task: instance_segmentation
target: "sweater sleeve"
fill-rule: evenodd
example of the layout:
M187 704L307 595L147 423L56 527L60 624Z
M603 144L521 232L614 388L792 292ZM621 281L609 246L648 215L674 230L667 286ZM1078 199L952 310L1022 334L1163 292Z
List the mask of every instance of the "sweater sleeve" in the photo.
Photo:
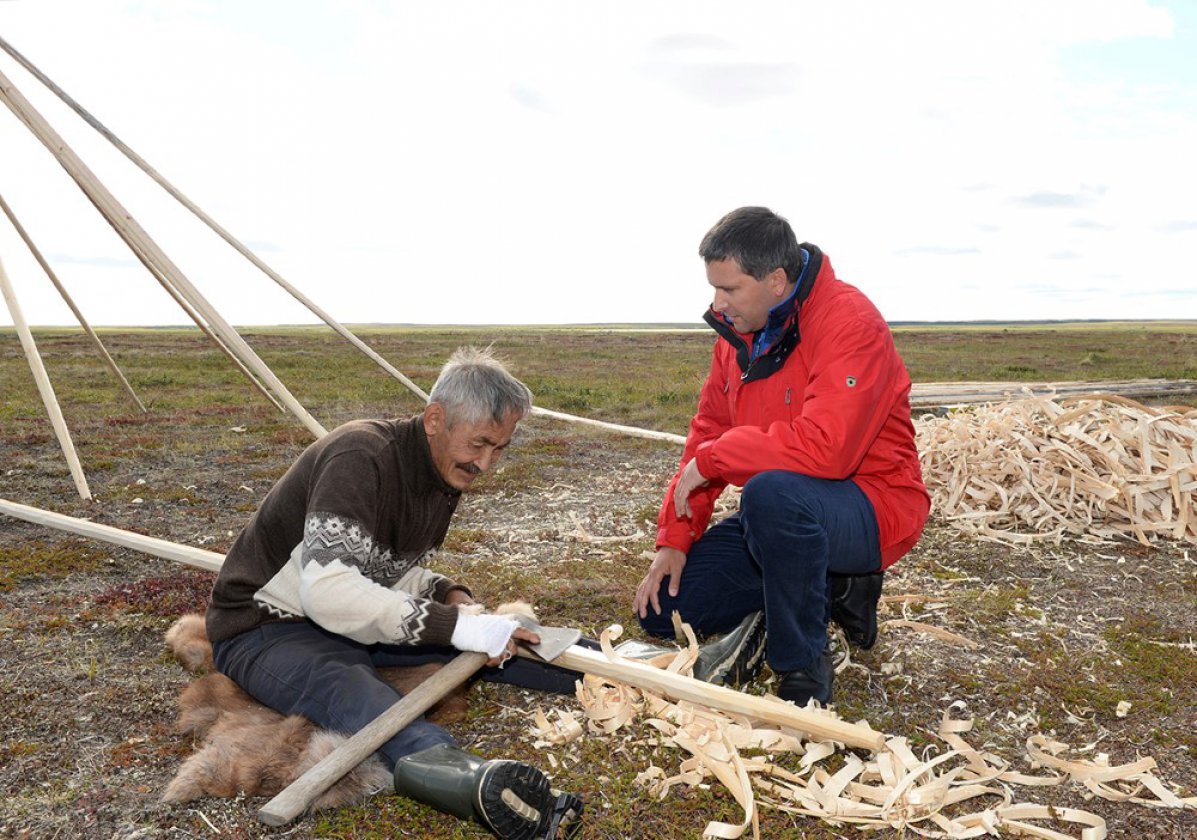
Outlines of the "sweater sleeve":
M349 449L319 465L319 476L311 483L303 539L292 559L298 570L298 598L303 614L328 630L364 643L418 644L448 644L456 621L457 609L434 600L452 585L445 579L423 568L415 560L405 563L395 557L389 546L380 546L368 523L378 522L379 475L376 463L367 453Z

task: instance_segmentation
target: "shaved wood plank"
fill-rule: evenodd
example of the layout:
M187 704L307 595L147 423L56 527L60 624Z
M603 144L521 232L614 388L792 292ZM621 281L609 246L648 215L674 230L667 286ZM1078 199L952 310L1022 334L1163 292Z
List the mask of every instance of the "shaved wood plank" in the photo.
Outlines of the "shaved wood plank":
M29 522L139 551L162 558L209 571L219 571L224 559L220 554L132 532L69 516L0 499L0 513Z
M91 499L91 494L63 415L34 340L3 266L0 261L0 290L6 302L40 395L63 453L78 492L83 499Z
M105 364L118 380L125 391L143 413L148 412L145 407L99 337L91 327L53 270L1 194L0 196L0 208L8 218L13 227L56 289L96 348Z
M750 695L722 686L714 685L632 660L611 661L601 652L574 645L552 661L555 665L616 680L638 688L660 692L668 696L810 734L820 740L829 740L875 752L881 750L885 743L885 735L864 725L849 723L833 716L799 707L776 698ZM520 649L520 655L538 660L534 653Z
M0 99L31 131L53 155L114 229L142 261L152 263L170 282L203 316L213 328L282 401L290 411L318 438L327 432L303 407L253 350L191 283L126 209L108 190L4 74L0 72Z

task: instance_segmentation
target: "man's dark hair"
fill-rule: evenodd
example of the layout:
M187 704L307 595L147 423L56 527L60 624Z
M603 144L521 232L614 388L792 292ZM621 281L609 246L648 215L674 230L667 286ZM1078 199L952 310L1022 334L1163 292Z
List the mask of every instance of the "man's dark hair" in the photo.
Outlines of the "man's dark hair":
M789 283L797 282L802 266L801 251L794 232L786 219L763 207L742 207L728 213L711 228L700 243L699 254L708 264L717 260L734 259L745 273L760 281L779 267L784 269Z

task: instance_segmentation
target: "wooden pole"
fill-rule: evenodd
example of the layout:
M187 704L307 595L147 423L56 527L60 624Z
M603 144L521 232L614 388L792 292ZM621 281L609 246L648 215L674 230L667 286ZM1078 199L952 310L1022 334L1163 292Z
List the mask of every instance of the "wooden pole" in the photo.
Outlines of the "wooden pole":
M713 685L640 662L623 659L612 661L603 652L573 645L552 660L553 664L581 672L612 679L634 686L793 730L804 732L820 740L833 740L852 747L878 751L885 745L885 735L861 724L854 724L772 698L754 696L721 686ZM217 554L10 502L0 499L0 512L32 522L109 542L214 571L219 570L224 558ZM520 645L518 654L539 661L543 659ZM384 736L366 755L384 741Z
M56 84L4 39L0 37L0 47L145 173L219 236L277 284L359 350L424 401L428 401L428 394L365 343L283 278L240 241L193 202L79 103ZM684 444L685 436L600 421L533 406L533 415L582 424L644 438Z
M97 334L93 330L35 244L31 239L4 198L0 194L0 207L43 270L73 313L82 328L92 341L108 368L120 382L126 392L142 412L146 413L147 409L138 397Z
M29 522L142 552L204 570L217 572L221 568L224 558L220 554L135 533L73 517L0 499L0 513Z
M20 93L6 76L0 72L0 98L51 152L62 166L117 232L143 261L150 261L207 321L213 329L271 389L291 412L318 438L327 432L303 407L251 348L191 283L132 216L103 185L45 120Z
M240 359L211 328L161 272L156 267L134 248L130 246L144 266L182 310L257 390L281 412L285 413L285 409L275 396L259 381Z
M91 494L58 402L33 338L3 266L0 261L0 289L6 302L44 405L80 496L86 500L91 498Z
M284 826L305 811L315 799L407 725L467 679L488 661L487 653L462 652L365 727L354 734L278 794L258 811L259 820L271 826Z
M192 201L88 111L51 80L4 39L0 37L0 47L4 50L131 161L213 231L255 266L364 354L426 402L429 395L350 331L289 283L239 240Z
M751 695L726 687L711 684L636 661L624 659L612 661L602 652L574 645L552 660L554 665L619 681L635 687L665 694L670 697L748 717L755 720L806 733L818 740L829 740L876 752L884 748L886 735L861 724L854 724L774 698ZM520 647L519 655L540 660L535 654Z

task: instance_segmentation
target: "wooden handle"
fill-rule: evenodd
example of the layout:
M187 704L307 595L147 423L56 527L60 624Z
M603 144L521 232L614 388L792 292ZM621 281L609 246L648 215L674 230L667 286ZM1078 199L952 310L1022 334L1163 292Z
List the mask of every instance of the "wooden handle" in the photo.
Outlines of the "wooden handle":
M403 728L488 662L486 653L463 652L338 747L268 802L258 813L259 819L268 825L282 827L304 811L311 802Z

